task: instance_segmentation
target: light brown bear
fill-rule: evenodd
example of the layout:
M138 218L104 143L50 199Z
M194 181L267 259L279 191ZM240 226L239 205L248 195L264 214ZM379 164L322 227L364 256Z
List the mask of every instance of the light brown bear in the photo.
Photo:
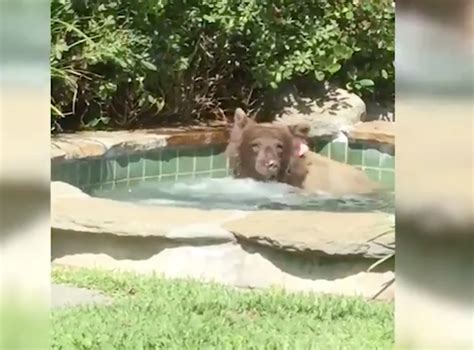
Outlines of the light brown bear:
M307 145L309 126L301 124L289 127L278 124L259 124L249 118L243 110L239 108L234 113L234 122L226 152L234 177L241 178L251 178L261 181L275 181L285 183L302 189L308 193L326 193L332 195L361 194L369 194L381 189L380 185L370 180L364 172L349 165L332 160L309 150Z

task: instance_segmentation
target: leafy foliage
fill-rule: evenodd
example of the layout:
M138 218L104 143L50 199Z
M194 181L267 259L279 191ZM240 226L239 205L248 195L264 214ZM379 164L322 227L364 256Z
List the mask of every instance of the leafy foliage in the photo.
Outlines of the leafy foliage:
M296 349L393 349L393 304L383 303L366 303L362 299L296 294L289 294L276 290L243 292L217 285L187 281L165 280L155 276L145 277L128 273L116 274L96 270L54 269L53 281L98 289L113 296L112 304L52 310L52 349Z
M387 0L374 2L337 0L303 1L211 0L188 0L94 1L52 0L52 46L51 55L52 77L52 103L53 127L61 125L68 128L128 127L179 116L198 118L210 116L223 116L227 110L239 105L249 109L255 107L261 97L283 84L296 78L304 77L320 81L335 80L362 94L373 94L375 89L389 95L393 93L394 25L394 8L392 2Z

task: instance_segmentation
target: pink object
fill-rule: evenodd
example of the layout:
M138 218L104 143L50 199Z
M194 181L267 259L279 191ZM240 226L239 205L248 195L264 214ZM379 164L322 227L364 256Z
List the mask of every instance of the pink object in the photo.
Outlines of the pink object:
M309 147L304 143L300 143L298 152L298 156L301 157L308 151L309 151Z

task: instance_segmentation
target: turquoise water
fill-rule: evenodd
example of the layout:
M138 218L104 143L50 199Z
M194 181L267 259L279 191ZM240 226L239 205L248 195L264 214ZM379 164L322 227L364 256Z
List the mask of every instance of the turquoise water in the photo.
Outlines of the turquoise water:
M259 182L249 179L222 178L218 179L207 178L184 181L172 182L145 182L134 186L111 189L96 190L91 193L93 196L148 205L186 207L208 209L262 210L266 209L277 210L308 210L358 212L377 211L394 213L394 193L388 192L370 196L347 196L335 197L322 194L308 195L302 194L298 189L284 184Z

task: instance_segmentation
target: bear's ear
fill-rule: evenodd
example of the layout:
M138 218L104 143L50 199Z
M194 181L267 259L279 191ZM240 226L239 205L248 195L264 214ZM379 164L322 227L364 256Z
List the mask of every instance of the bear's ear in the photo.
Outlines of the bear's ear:
M288 127L293 137L293 154L298 157L302 157L305 153L309 151L308 141L310 129L310 124L303 122L301 122L296 124L290 125Z
M234 120L232 128L230 132L228 143L225 153L229 161L231 168L235 169L238 165L239 161L239 150L242 139L243 131L246 126L251 121L247 116L245 112L241 108L237 108L234 113Z
M301 122L296 124L290 125L288 127L290 131L293 136L298 137L305 139L309 138L309 133L311 128L309 123L303 122Z
M241 129L243 129L247 124L250 120L246 113L245 113L243 109L239 108L238 107L235 111L234 116L234 128L237 127Z
M236 143L240 144L243 133L245 128L251 125L256 125L256 122L249 118L245 112L240 108L236 108L234 115L234 122L230 133L230 137L229 142L232 143Z

